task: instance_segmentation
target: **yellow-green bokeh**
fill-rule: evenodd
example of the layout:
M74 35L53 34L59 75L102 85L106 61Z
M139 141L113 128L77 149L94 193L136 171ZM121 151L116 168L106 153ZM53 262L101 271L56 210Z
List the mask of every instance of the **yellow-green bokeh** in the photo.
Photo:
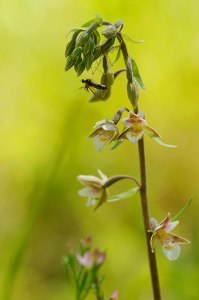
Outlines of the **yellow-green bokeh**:
M111 117L122 106L130 107L126 92L126 79L125 74L120 75L114 85L111 98L107 102L88 103L88 94L81 87L81 78L91 77L99 80L101 73L85 74L79 78L73 70L64 73L66 34L71 28L79 26L98 13L105 19L113 22L121 18L125 23L124 31L137 40L144 39L146 43L138 44L128 43L129 51L138 65L147 90L140 93L140 109L144 110L149 124L158 131L166 142L179 145L177 149L166 149L146 137L147 168L151 214L160 221L164 218L168 211L174 216L193 197L192 205L181 218L180 223L175 232L192 241L190 245L182 247L182 252L178 261L170 262L164 256L161 249L157 246L157 255L163 299L198 299L199 293L197 289L199 276L198 212L199 144L198 134L199 122L199 21L198 16L199 4L198 0L114 1L21 0L2 0L0 4L1 33L0 64L0 120L1 124L0 171L0 237L1 241L0 268L1 289L13 250L30 220L34 219L33 230L30 230L28 240L15 282L12 299L45 300L73 299L73 285L66 280L60 262L64 254L68 241L75 247L81 238L92 235L94 244L102 249L107 249L107 259L102 272L106 273L104 284L105 294L107 298L115 288L119 289L120 299L152 300L152 294L139 198L139 196L109 205L105 205L94 213L91 208L85 207L85 200L78 195L76 191L82 187L75 178L79 174L95 174L98 167L109 176L120 174L130 174L139 178L139 168L137 147L127 142L114 151L110 151L108 146L101 153L96 152L92 141L86 139L96 121ZM132 186L132 182L122 182L110 190L117 194ZM41 201L42 205L37 211L34 206Z

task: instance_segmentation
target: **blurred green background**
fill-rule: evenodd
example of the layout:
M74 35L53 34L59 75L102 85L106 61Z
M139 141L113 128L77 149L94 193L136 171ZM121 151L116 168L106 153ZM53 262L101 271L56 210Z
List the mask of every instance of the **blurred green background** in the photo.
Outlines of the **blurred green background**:
M157 255L163 299L199 299L198 281L199 277L199 237L198 208L199 148L198 129L199 104L198 100L199 88L199 21L198 16L199 0L125 1L77 1L1 0L0 6L1 32L0 79L1 84L0 97L1 146L0 151L0 280L0 299L55 300L74 299L74 289L71 283L66 280L61 263L68 242L78 248L79 239L91 235L95 245L107 250L107 259L102 271L106 274L104 285L105 294L107 298L115 288L119 289L120 299L152 300L152 294L144 235L139 196L101 207L94 214L91 208L85 206L86 200L77 194L77 190L83 187L75 180L78 174L96 174L98 167L108 176L119 174L130 174L139 178L139 169L137 147L127 142L112 152L107 146L99 154L95 149L92 141L86 139L96 121L111 117L122 106L130 107L126 92L126 78L124 73L116 80L111 98L107 102L88 103L89 94L78 88L82 86L80 79L92 77L99 81L101 73L97 72L93 75L89 73L77 78L74 69L64 73L65 57L66 34L72 27L78 27L92 18L95 13L102 15L104 19L113 22L121 18L125 23L124 31L137 40L144 39L146 43L138 44L128 43L129 51L137 63L147 90L140 93L140 109L144 110L149 124L159 132L165 142L178 145L178 149L168 149L163 147L146 137L146 146L149 194L151 215L161 221L169 211L173 216L193 198L192 205L180 220L180 224L174 232L192 241L190 245L182 245L182 253L177 261L170 263L163 254L161 249L157 244ZM123 181L110 188L114 195L133 187L132 182ZM124 62L120 59L119 66Z

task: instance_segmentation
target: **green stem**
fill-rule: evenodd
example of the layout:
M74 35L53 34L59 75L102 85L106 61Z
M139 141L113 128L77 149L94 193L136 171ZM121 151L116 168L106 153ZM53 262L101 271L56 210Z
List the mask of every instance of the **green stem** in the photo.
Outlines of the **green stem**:
M151 237L151 232L148 231L152 228L150 228L150 222L149 205L148 201L147 184L146 165L145 152L144 144L144 140L142 137L142 139L138 141L139 158L140 164L140 169L141 185L140 190L141 202L142 210L144 225L147 247L149 261L151 277L154 299L157 300L161 300L160 288L159 281L158 271L157 266L155 252L151 251L150 241ZM125 63L127 60L129 55L128 52L126 45L120 33L118 33L117 37L119 42L120 42L122 52L124 59ZM137 114L139 112L139 108L138 107L133 111Z

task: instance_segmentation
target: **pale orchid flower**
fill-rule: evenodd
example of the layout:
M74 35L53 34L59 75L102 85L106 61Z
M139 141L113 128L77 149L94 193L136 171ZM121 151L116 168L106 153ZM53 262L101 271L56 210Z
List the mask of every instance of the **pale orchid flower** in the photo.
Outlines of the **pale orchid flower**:
M88 137L89 138L93 138L94 143L97 151L101 151L105 144L114 140L119 135L119 131L117 127L112 120L105 119L95 123L97 124L93 127L96 128Z
M136 114L130 111L129 113L129 117L127 118L122 119L122 122L127 129L126 129L119 135L117 139L119 140L128 139L134 144L143 137L143 134L145 134L149 136L149 137L160 138L160 135L152 128L148 126L146 120L145 121L143 117L144 117L143 113L141 112L136 115Z
M168 215L159 225L157 222L153 217L151 220L151 225L153 229L153 233L151 239L151 248L154 252L154 248L156 240L157 240L162 247L164 253L167 258L172 261L172 260L176 260L179 257L180 253L180 249L181 251L179 244L183 244L190 243L189 241L181 237L174 234L170 233L179 223L179 221L175 221L171 222L171 218L169 212Z
M102 173L101 170L98 170L98 172L101 177L101 178L95 177L97 176L87 175L80 175L76 178L83 184L87 186L86 187L78 191L79 195L84 197L88 197L87 205L89 206L95 204L97 199L98 201L98 203L96 207L97 208L108 199L108 193L107 189L103 187L104 183L108 180L107 176Z

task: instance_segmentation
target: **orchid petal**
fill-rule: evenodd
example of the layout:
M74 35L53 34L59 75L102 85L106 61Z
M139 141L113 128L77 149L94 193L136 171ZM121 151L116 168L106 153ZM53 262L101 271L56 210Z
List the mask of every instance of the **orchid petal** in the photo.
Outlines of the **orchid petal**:
M167 216L160 224L160 225L164 225L161 227L164 229L169 223L171 219L170 214L169 212Z
M174 234L169 233L167 234L168 238L170 238L172 241L172 243L181 244L186 244L191 242L179 236Z
M103 191L100 199L97 205L94 209L95 210L100 207L103 203L107 202L108 197L108 193L107 189L103 189Z
M95 176L89 175L79 175L77 178L79 182L80 182L85 185L89 185L88 186L100 188L102 185L103 184L101 179Z
M117 127L113 124L109 123L111 124L104 124L100 126L105 130L116 131L117 129Z
M171 261L175 260L179 257L180 253L181 250L179 245L177 244L173 244L172 248L170 249L163 247L163 251L166 257Z
M103 184L108 180L108 177L104 174L103 173L99 168L98 170L97 170L101 178L102 178Z
M142 138L144 132L143 131L138 135L137 136L132 133L134 132L128 132L126 133L126 137L134 144L136 144L138 140Z
M152 128L147 125L142 125L142 128L145 134L150 137L160 137L160 135Z
M91 197L93 198L100 197L102 192L102 189L89 187L86 187L78 191L78 193L80 196L87 197Z
M165 227L165 231L168 232L172 231L179 223L179 221L175 221L170 223Z
M89 197L86 203L86 206L90 206L95 205L96 201L96 200L91 197Z
M104 130L100 127L100 128L95 129L92 133L89 134L88 138L93 138L98 135Z
M134 119L129 118L126 118L122 119L122 122L124 126L128 128L132 126L132 124L136 122Z
M93 140L96 148L96 150L100 152L105 145L110 139L108 136L104 136L106 137L100 135L96 135L98 136L95 136Z

